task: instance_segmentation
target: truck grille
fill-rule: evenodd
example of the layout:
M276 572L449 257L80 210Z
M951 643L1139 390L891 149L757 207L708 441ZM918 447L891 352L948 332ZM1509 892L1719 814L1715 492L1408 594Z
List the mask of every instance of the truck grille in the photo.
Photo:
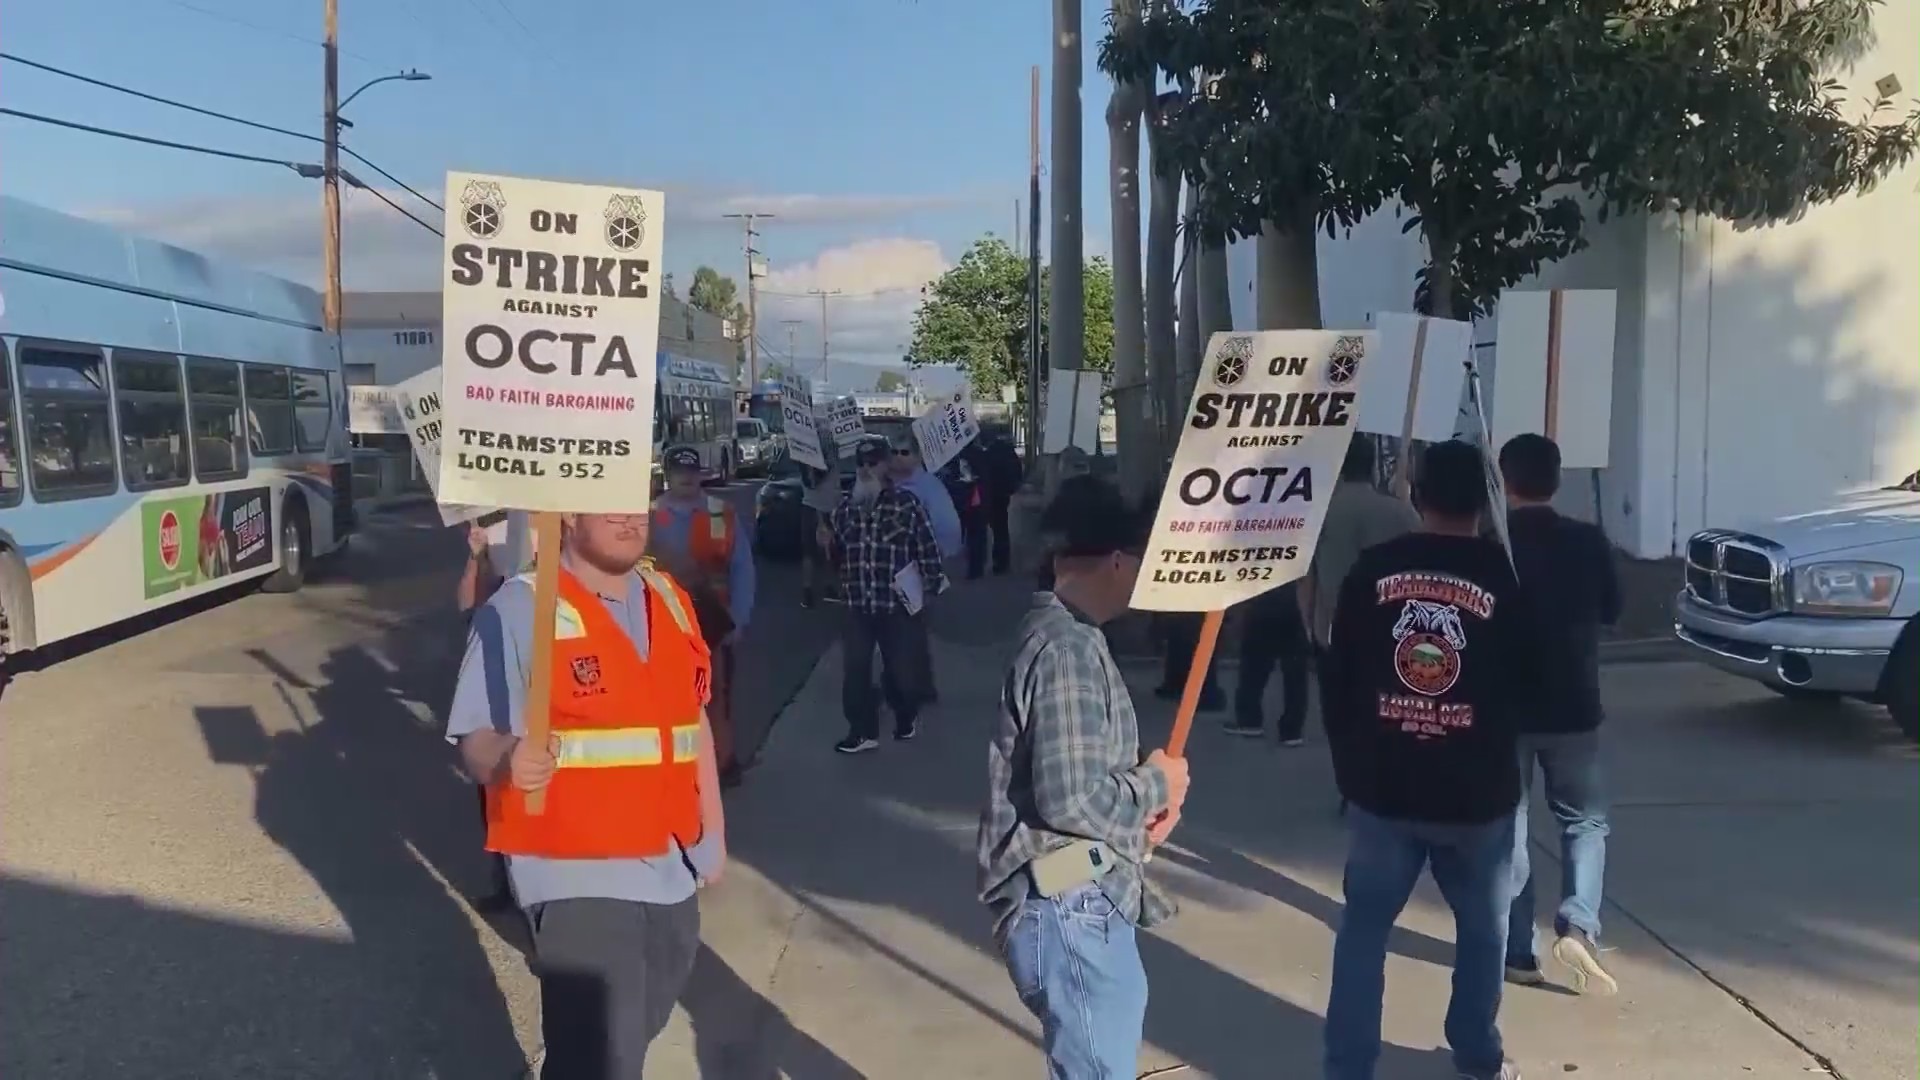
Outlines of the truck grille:
M1788 570L1783 550L1769 540L1749 534L1711 529L1693 536L1687 543L1685 577L1687 591L1695 602L1718 611L1756 619L1786 612L1785 584Z

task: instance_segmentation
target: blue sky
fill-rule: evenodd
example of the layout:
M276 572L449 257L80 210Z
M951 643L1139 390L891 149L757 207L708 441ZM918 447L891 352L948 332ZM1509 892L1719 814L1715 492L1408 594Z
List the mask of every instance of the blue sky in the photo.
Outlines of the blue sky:
M1049 62L1050 6L1030 0L829 0L808 4L713 0L688 5L605 0L340 0L343 93L376 76L416 66L433 80L376 86L350 105L348 144L401 179L436 197L447 168L656 186L669 192L668 265L684 281L702 261L740 276L739 225L718 218L727 209L774 209L760 245L772 261L761 335L777 353L791 340L803 356L819 351L818 304L783 295L817 287L844 289L831 314L835 355L874 361L899 355L917 286L986 230L1008 234L1026 185L1029 67ZM278 126L318 132L321 96L320 5L310 0L8 0L0 47L20 56ZM108 218L189 245L309 280L318 272L318 186L276 167L226 161L0 117L0 191L59 208ZM7 63L0 65L0 102L17 109L276 158L317 160L318 145L207 119ZM345 231L348 288L432 287L437 250L434 237L361 193L349 199ZM1087 3L1085 212L1091 252L1106 249L1104 80L1092 65L1104 6ZM435 221L433 210L398 194L402 204Z

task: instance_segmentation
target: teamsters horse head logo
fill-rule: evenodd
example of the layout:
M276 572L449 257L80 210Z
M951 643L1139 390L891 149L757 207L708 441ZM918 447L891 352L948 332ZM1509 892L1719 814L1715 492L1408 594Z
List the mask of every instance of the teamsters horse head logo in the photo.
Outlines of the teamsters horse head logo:
M1458 608L1451 604L1409 599L1391 633L1397 643L1394 654L1395 669L1403 684L1415 692L1430 697L1445 693L1457 682L1461 669L1460 651L1468 645Z
M1253 338L1245 336L1234 336L1224 339L1215 357L1211 374L1216 385L1222 388L1230 388L1240 383L1246 376L1253 357Z
M462 191L461 202L463 206L462 225L472 237L483 240L492 239L500 233L504 225L504 214L507 204L498 182L469 180Z
M647 214L642 198L637 195L613 195L605 211L605 239L609 246L619 252L631 252L637 249L644 239Z

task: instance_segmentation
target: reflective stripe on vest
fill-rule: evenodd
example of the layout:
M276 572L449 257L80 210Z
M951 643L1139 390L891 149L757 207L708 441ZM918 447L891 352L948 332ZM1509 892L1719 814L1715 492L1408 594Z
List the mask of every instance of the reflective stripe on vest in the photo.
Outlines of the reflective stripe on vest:
M657 728L630 728L626 729L571 730L555 733L560 742L560 753L557 760L557 768L605 768L661 765L664 759L661 735ZM673 727L671 731L672 761L679 763L698 761L700 724L692 723Z
M682 603L677 589L666 576L655 567L650 559L642 559L633 572L639 576L647 589L657 595L682 633L691 633L693 628L691 617ZM555 640L563 640L584 635L584 628L578 613L563 597L556 602L555 629ZM535 576L532 571L515 576L519 580L533 587Z
M718 497L709 497L707 501L707 513L709 520L709 537L716 542L723 543L729 539L727 505Z

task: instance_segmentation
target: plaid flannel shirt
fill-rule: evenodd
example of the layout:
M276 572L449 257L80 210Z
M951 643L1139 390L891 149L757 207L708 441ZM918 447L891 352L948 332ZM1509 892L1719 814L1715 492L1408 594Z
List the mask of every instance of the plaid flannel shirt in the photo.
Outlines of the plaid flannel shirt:
M828 517L847 605L855 611L880 615L903 606L893 586L894 576L910 564L919 564L926 597L931 597L945 586L945 572L926 508L908 491L890 483L870 504L856 504L848 498Z
M998 721L989 751L989 803L981 816L977 844L981 897L993 912L996 939L1003 940L1021 903L1032 895L1026 864L1079 838L1104 841L1119 858L1114 868L1098 879L1100 888L1128 920L1139 926L1152 926L1175 913L1173 900L1145 879L1141 865L1150 850L1145 831L1149 818L1169 800L1165 778L1157 770L1142 768L1136 716L1127 689L1099 628L1067 607L1051 592L1036 593L1002 689Z

